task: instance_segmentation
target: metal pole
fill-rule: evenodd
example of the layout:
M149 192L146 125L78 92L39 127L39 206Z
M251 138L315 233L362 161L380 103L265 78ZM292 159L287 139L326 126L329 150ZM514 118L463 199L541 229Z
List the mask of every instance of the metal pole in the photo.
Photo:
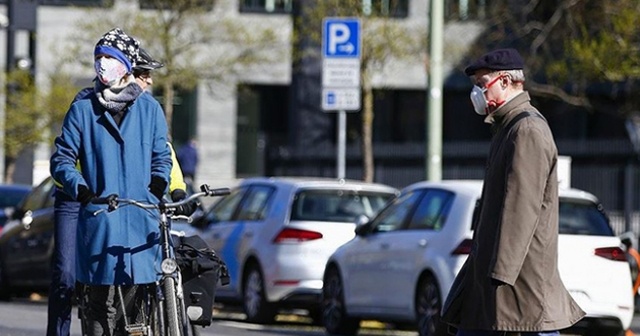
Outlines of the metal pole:
M442 99L443 77L442 65L443 61L443 1L430 0L430 31L429 46L430 44L429 61L428 105L427 128L427 179L431 181L438 181L442 179Z
M338 112L338 140L337 163L337 179L345 179L346 153L346 113L343 109Z

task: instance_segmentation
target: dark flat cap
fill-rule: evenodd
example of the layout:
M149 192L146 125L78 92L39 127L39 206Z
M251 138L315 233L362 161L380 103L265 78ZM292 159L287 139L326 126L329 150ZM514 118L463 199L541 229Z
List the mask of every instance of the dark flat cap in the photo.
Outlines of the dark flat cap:
M465 69L465 74L468 76L472 76L476 71L481 69L498 70L509 70L524 69L524 62L520 54L514 49L508 48L506 49L499 49L486 53Z

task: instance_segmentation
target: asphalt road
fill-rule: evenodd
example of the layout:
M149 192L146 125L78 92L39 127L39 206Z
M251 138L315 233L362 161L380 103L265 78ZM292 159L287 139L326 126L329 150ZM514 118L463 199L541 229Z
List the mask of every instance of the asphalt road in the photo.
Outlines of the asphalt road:
M326 335L323 328L310 325L309 320L302 317L291 315L279 315L276 323L269 325L257 325L244 322L244 315L239 313L235 310L224 309L216 311L212 325L201 330L201 336L245 336L249 334L253 336L322 336ZM0 336L40 336L45 335L47 315L46 299L38 298L36 300L20 299L10 302L0 302ZM417 336L416 332L390 330L383 324L372 322L365 322L358 336ZM71 336L81 336L77 315L74 310ZM640 314L636 314L631 325L631 329L636 335L640 335Z

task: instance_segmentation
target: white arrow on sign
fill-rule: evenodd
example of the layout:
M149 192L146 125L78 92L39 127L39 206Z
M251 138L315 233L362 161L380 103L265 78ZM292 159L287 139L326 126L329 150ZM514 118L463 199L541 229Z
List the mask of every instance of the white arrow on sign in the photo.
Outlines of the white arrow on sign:
M338 49L339 51L349 53L347 54L352 54L355 50L355 46L351 43L347 43L349 44L339 46Z

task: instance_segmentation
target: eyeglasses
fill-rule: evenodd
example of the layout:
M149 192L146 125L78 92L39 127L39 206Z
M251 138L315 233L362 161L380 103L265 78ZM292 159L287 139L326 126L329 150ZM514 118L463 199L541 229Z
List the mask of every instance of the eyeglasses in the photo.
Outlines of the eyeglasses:
M491 86L501 79L505 77L509 77L505 74L500 74L502 75L499 75L495 78L487 83L483 85L482 83L478 82L475 83L475 85L483 89L483 91L487 91Z

